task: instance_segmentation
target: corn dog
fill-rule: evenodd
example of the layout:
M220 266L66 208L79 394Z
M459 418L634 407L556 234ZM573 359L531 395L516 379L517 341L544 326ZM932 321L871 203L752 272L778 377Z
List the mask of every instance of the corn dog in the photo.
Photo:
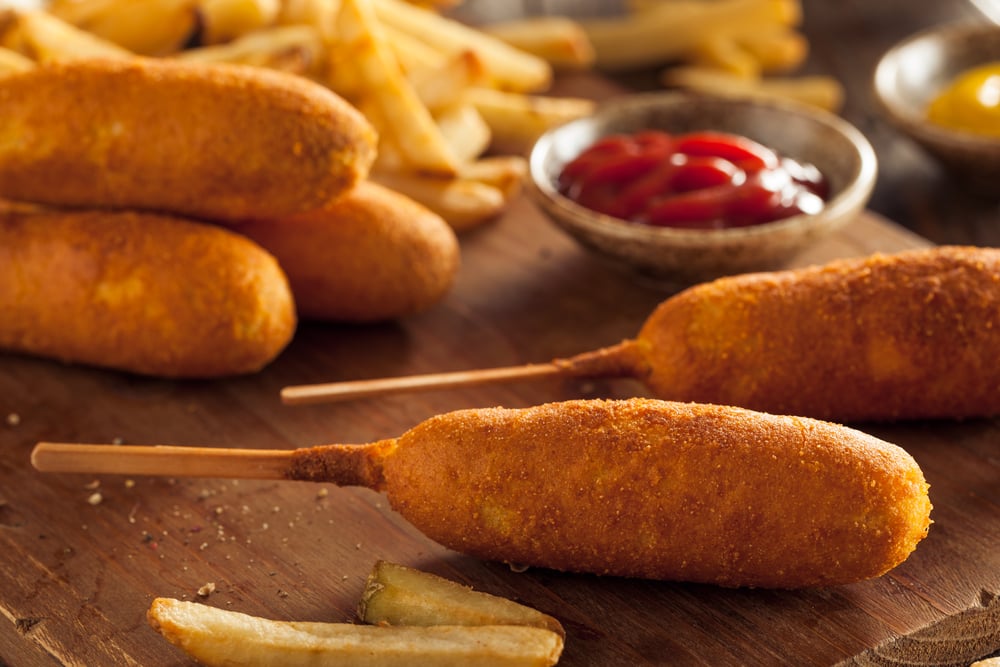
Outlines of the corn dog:
M234 229L254 240L276 257L289 279L299 315L303 319L367 322L403 317L422 311L440 300L451 286L459 266L459 245L452 228L438 216L404 196L374 183L363 181L323 209L278 219L246 221Z
M643 324L637 336L615 345L540 364L427 375L286 387L281 394L286 403L314 403L400 392L554 376L637 378L662 399L732 405L781 414L794 414L839 421L978 417L1000 414L1000 311L1000 248L940 247L886 255L880 254L794 270L733 276L692 287L662 302Z
M847 427L810 419L770 415L729 407L632 398L624 401L578 400L521 409L492 408L445 413L422 422L399 437L360 445L331 445L289 451L38 443L31 461L41 471L278 478L363 486L385 493L392 507L424 534L451 549L489 560L597 574L712 583L724 586L790 588L836 585L878 576L904 561L928 531L931 507L923 474L911 456L900 448Z
M273 359L291 339L295 326L294 303L285 277L274 258L249 240L223 228L158 215L123 212L48 212L12 207L0 211L0 348L74 362L164 377L209 377L254 372Z
M1000 413L1000 274L1000 249L943 247L835 262L819 267L722 279L693 288L660 305L644 323L634 343L623 343L622 353L641 357L634 372L660 397L728 404L766 411L847 421L986 416Z
M930 505L922 472L904 450L857 431L814 420L767 415L734 408L634 399L620 402L572 401L519 410L493 409L460 411L429 419L395 440L385 441L361 452L362 482L386 492L392 506L430 538L453 549L490 560L599 574L712 583L721 585L790 588L839 584L878 576L903 561L928 531ZM330 474L328 449L302 451L291 478L322 478Z
M334 93L302 78L258 68L146 59L119 61L90 59L42 66L0 78L0 107L5 111L0 136L0 197L57 206L140 209L222 221L259 217L276 217L321 207L365 176L375 156L375 133L363 116Z

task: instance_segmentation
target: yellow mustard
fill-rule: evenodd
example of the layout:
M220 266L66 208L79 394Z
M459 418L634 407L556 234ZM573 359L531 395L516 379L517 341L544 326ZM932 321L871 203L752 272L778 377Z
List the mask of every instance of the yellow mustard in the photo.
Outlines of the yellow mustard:
M931 103L927 109L927 118L934 123L953 129L988 136L1000 138L1000 60L972 68L962 73L940 94Z

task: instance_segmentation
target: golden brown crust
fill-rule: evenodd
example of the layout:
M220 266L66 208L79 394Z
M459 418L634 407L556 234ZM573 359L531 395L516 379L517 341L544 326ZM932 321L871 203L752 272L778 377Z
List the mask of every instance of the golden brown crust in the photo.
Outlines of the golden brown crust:
M217 220L242 219L253 215L278 216L318 208L365 176L376 151L374 131L362 115L335 94L302 78L250 67L195 64L164 60L137 59L126 61L77 61L45 66L4 78L0 84L0 106L5 112L0 132L0 196L60 206L143 209Z
M805 269L725 278L692 288L663 303L649 318L637 337L651 372L643 378L657 396L667 399L729 404L783 414L796 414L841 421L976 416L1000 414L1000 264L1000 249L942 247L842 261Z
M459 247L454 232L440 217L404 196L374 183L364 181L323 209L280 219L250 221L235 228L256 241L276 256L288 275L300 316L305 319L369 322L407 316L421 311L438 302L449 290L459 267Z
M926 483L918 466L904 450L860 432L817 420L768 415L735 408L634 399L626 401L569 401L520 410L497 409L460 411L432 418L404 434L384 466L387 491L392 505L428 536L456 550L486 558L573 571L714 583L729 586L795 587L840 584L880 575L904 560L928 531L930 506Z
M158 215L121 212L35 213L0 212L0 341L0 347L58 359L166 377L207 377L254 372L273 359L291 339L295 328L294 304L285 277L274 258L249 240L221 228Z

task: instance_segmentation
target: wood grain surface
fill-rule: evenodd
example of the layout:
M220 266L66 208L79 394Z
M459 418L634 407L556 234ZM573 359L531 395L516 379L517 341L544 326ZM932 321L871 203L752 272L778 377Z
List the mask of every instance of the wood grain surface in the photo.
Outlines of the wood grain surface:
M934 508L931 534L902 566L875 580L823 590L771 591L573 575L534 569L523 572L456 554L426 539L393 512L381 495L365 490L304 483L39 474L29 467L29 451L37 441L148 443L270 449L393 437L432 415L460 408L499 405L519 407L560 399L641 395L645 389L632 380L543 380L320 406L283 406L278 391L287 385L515 365L566 356L631 337L671 287L640 282L585 252L554 228L526 201L520 201L500 221L462 236L463 265L454 290L442 304L421 315L395 323L365 326L304 323L286 352L258 375L210 382L155 380L0 352L0 665L185 666L193 663L149 629L144 613L155 596L172 596L275 619L351 622L365 576L377 558L395 560L534 606L557 617L568 629L563 665L957 665L1000 650L1000 454L1000 420L945 421L856 426L910 450L928 477ZM813 46L808 70L837 73L850 86L845 116L868 134L879 154L881 173L870 213L795 259L796 265L937 243L1000 244L997 204L967 196L921 152L889 128L874 112L866 85L875 57L897 39L929 23L975 16L965 2L831 2L805 1L806 28ZM584 76L559 85L604 96L627 85ZM206 598L197 593L207 582L216 587Z
M542 219L528 202L520 202L507 217L464 238L464 265L455 291L440 307L403 323L372 326L303 325L288 351L258 376L211 382L160 381L11 355L0 357L0 393L5 421L0 430L0 607L7 622L0 624L0 654L10 665L183 665L187 660L146 626L144 612L155 595L199 600L219 607L280 619L351 621L364 578L378 557L419 567L537 607L558 617L569 630L563 665L689 664L694 665L829 665L980 605L984 594L1000 592L996 458L997 422L979 421L870 426L872 433L908 448L926 471L935 507L931 534L906 563L880 579L832 589L799 591L729 590L707 586L606 578L532 570L523 573L449 552L426 539L392 512L382 497L369 491L303 483L42 475L28 467L29 449L39 440L285 448L331 442L363 442L397 435L433 414L464 407L521 406L574 397L623 397L644 392L635 381L545 381L414 395L330 406L282 406L277 392L287 384L537 362L630 337L668 290L644 284L590 256ZM871 214L797 259L798 263L922 245L923 240ZM997 646L996 636L952 647L953 664L963 664ZM199 599L197 590L212 582L216 592Z

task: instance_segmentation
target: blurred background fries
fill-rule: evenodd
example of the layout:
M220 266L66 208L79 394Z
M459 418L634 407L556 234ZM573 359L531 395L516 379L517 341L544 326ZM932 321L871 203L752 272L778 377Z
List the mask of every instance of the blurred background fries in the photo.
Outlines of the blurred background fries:
M416 199L446 219L456 230L466 230L497 217L518 194L526 171L525 155L537 137L548 128L593 112L593 101L548 94L555 72L598 68L609 71L655 69L663 86L692 90L703 94L791 100L837 111L843 103L843 87L829 77L798 77L793 74L807 56L809 44L797 28L803 18L799 0L630 0L619 15L576 19L561 15L500 20L478 29L465 24L453 15L457 0L51 0L44 11L0 10L0 73L19 71L37 64L72 58L171 57L206 63L231 63L275 69L309 78L334 90L362 110L380 133L380 152L373 178Z

